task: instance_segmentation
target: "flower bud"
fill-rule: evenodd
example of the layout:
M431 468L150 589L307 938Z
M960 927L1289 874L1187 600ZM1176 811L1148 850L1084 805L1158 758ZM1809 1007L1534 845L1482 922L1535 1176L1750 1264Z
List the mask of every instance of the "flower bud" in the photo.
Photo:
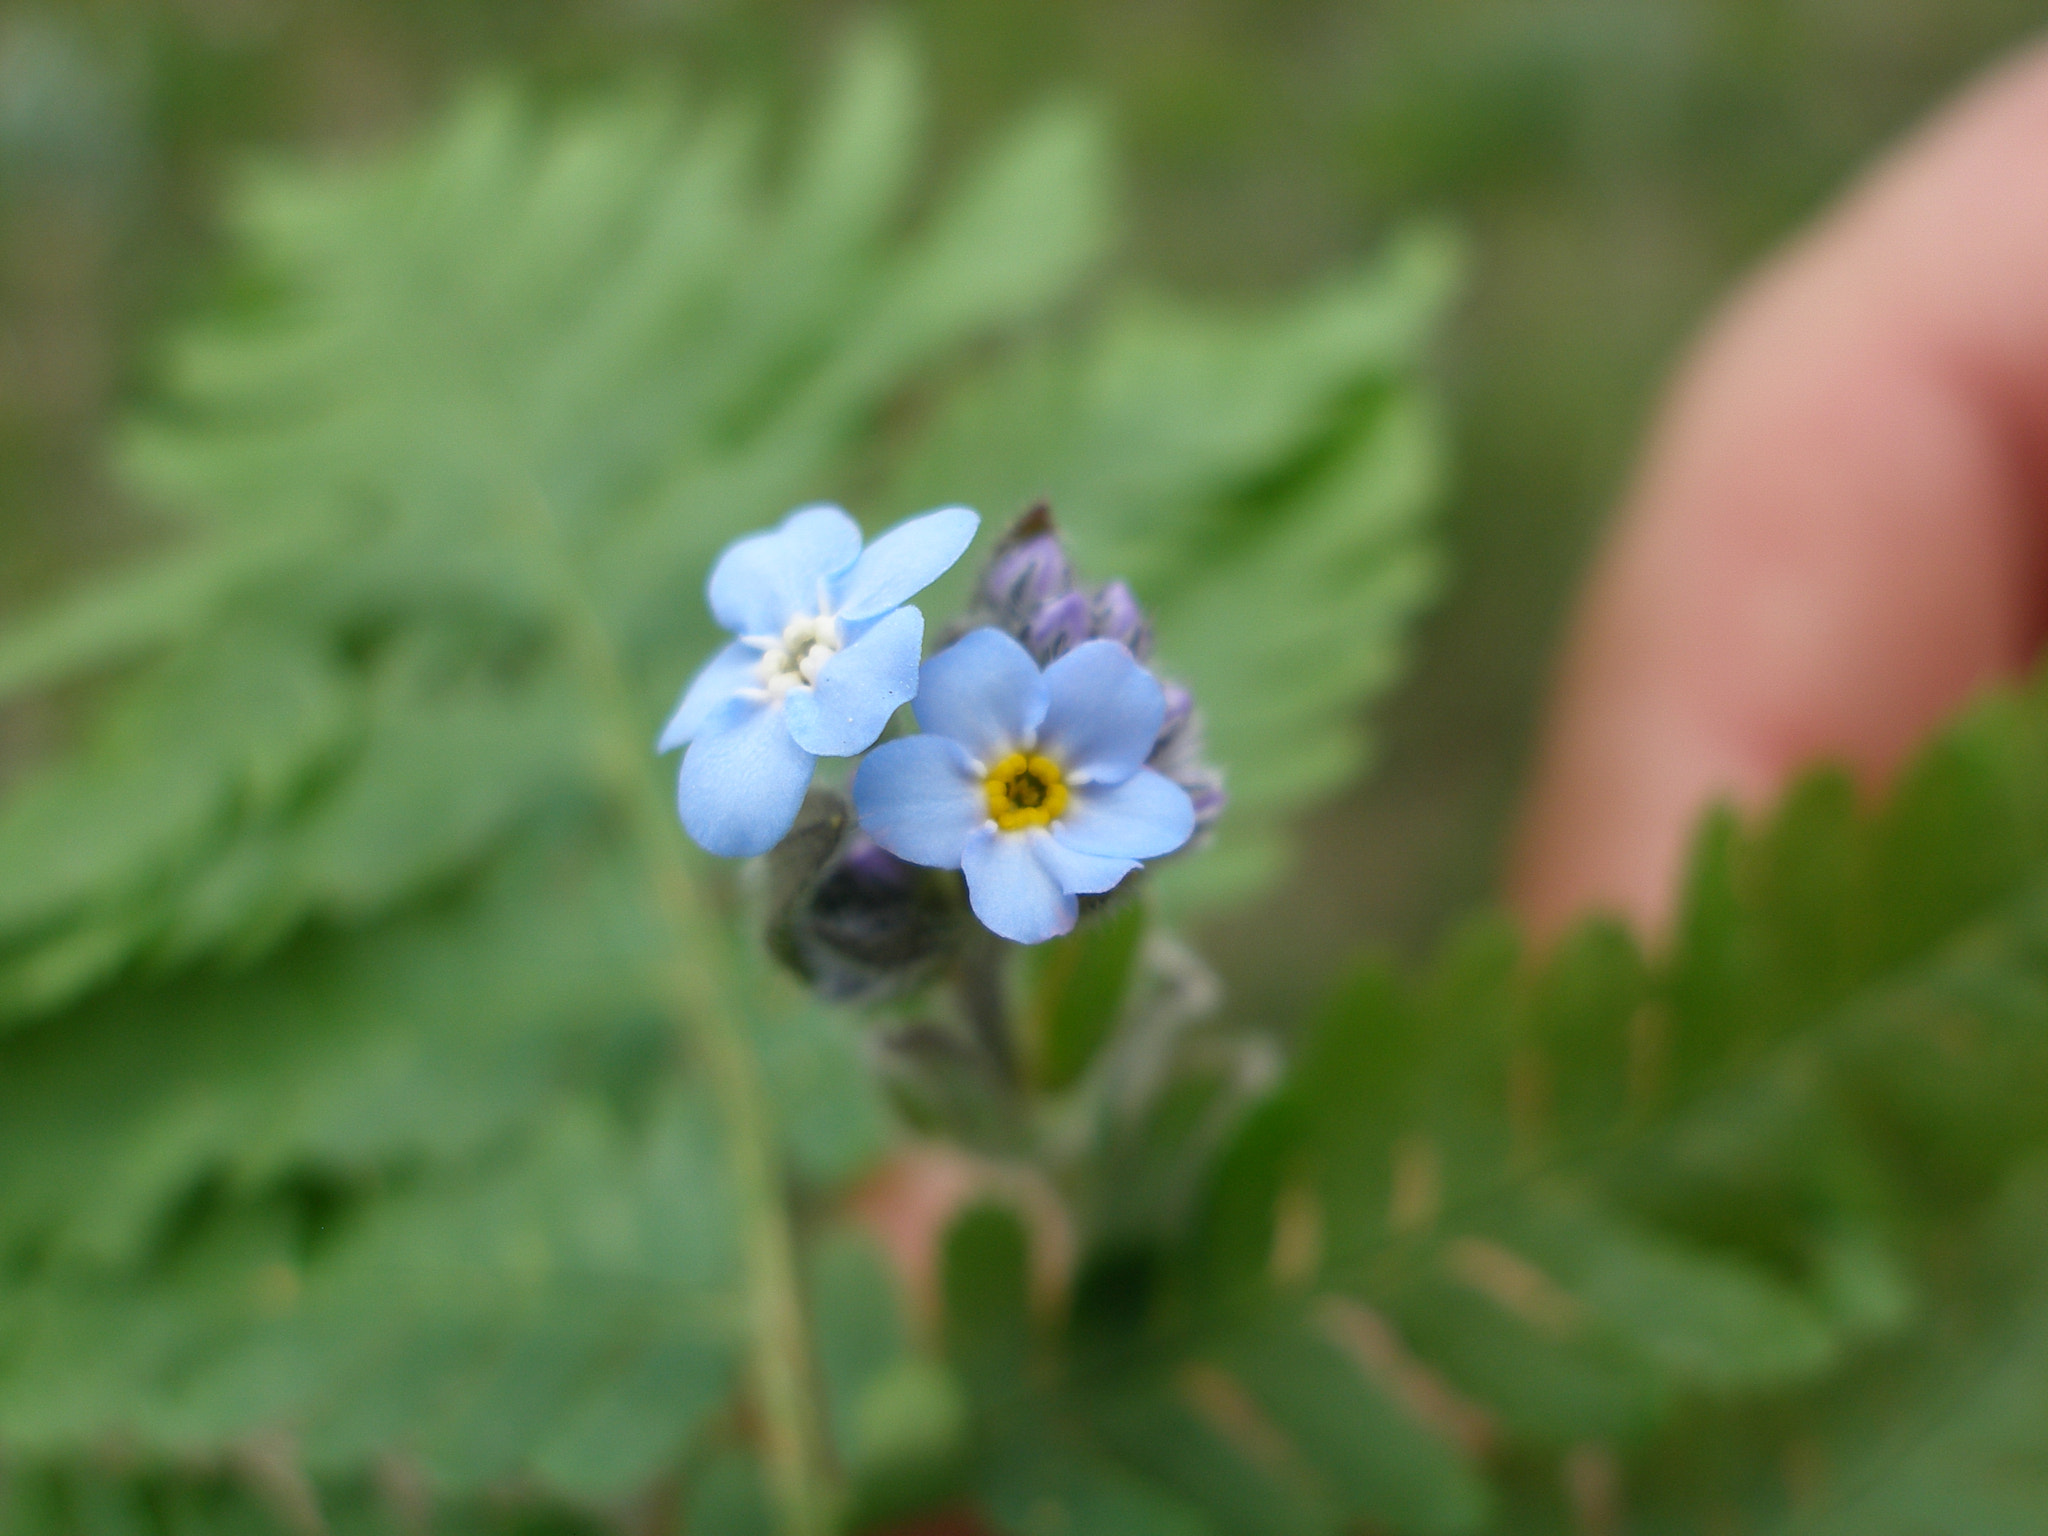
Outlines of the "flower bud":
M1025 647L1043 667L1092 637L1092 605L1086 592L1073 591L1040 608L1027 625L1021 640Z
M1120 579L1105 584L1095 595L1092 603L1091 628L1093 637L1115 640L1125 645L1139 661L1147 660L1152 647L1152 630L1148 619L1129 587Z
M1185 729L1193 716L1193 694L1184 686L1174 681L1162 679L1161 684L1164 700L1164 713L1152 756L1155 762L1170 753L1177 739Z
M1204 744L1201 717L1194 707L1192 692L1179 683L1162 680L1165 708L1161 726L1148 760L1149 765L1171 776L1180 767L1193 765L1201 756Z
M1000 548L985 571L977 598L978 604L990 612L998 627L1013 631L1023 629L1044 606L1068 594L1073 588L1071 567L1057 534L1047 531Z
M776 955L824 997L840 1001L873 1000L899 994L921 984L956 951L963 928L963 906L956 876L906 863L853 828L849 807L831 791L813 790L791 835L770 856L771 877L777 892L769 939Z
M1205 831L1221 816L1228 799L1220 772L1205 765L1197 765L1185 771L1176 780L1189 795L1194 808L1197 835Z
M1194 707L1191 691L1176 682L1162 681L1166 709L1159 734L1147 764L1187 792L1194 806L1197 835L1209 828L1220 816L1228 801L1221 772L1204 760L1206 747L1202 716Z

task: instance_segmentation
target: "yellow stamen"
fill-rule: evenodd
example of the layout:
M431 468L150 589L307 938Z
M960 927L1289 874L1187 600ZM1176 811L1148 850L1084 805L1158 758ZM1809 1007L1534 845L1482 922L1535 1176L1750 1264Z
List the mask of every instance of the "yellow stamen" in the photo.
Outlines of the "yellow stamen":
M990 817L1006 832L1047 826L1065 812L1070 796L1059 766L1042 755L1013 752L993 765L988 774L984 787Z

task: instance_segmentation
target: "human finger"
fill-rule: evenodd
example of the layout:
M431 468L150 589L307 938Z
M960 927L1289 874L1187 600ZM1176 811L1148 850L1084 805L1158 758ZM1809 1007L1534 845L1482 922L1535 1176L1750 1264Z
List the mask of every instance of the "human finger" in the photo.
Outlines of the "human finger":
M2048 48L2037 48L1997 72L1879 168L1828 218L1759 276L1711 329L1672 393L1571 635L1511 877L1512 896L1540 932L1553 932L1585 907L1613 908L1652 932L1663 924L1690 826L1710 799L1756 804L1812 758L1839 758L1872 785L1977 686L2025 666L2043 635L2043 510L2048 507Z

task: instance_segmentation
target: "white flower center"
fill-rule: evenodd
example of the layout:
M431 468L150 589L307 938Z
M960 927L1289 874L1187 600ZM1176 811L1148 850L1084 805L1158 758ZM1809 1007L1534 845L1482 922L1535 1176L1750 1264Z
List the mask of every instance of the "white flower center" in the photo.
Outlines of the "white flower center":
M800 615L790 620L779 637L749 637L750 643L762 646L763 654L754 668L761 686L771 701L779 702L795 689L813 687L824 664L843 647L844 637L835 617L828 613Z

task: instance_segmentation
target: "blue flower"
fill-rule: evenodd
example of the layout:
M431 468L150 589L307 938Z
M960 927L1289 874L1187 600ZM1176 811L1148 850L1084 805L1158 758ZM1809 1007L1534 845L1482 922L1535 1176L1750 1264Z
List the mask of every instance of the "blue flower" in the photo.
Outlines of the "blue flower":
M1128 586L1119 580L1091 589L1078 586L1048 504L1038 502L998 541L977 588L968 614L956 633L986 624L1017 638L1038 663L1048 664L1089 639L1109 639L1123 643L1140 663L1148 660L1153 640L1150 622ZM1147 763L1187 791L1194 805L1198 835L1218 821L1227 803L1222 774L1205 760L1204 724L1187 688L1166 680L1164 723Z
M926 734L887 743L869 754L857 771L851 791L862 827L881 847L914 864L964 870L972 909L989 930L1020 943L1037 943L1070 931L1078 914L1077 895L1108 892L1145 860L1170 853L1189 840L1195 812L1187 792L1144 764L1159 735L1166 705L1161 687L1120 643L1100 639L1079 644L1042 671L1020 643L995 628L975 630L923 666L915 712Z
M963 507L945 508L907 521L863 549L859 526L838 507L816 506L794 512L777 529L738 540L723 553L707 583L709 605L719 624L739 637L713 657L690 684L657 744L662 753L689 744L679 775L678 806L684 828L705 850L734 858L765 853L792 828L818 756L853 756L871 746L897 708L916 695L923 638L923 614L901 604L952 566L975 536L979 516Z

